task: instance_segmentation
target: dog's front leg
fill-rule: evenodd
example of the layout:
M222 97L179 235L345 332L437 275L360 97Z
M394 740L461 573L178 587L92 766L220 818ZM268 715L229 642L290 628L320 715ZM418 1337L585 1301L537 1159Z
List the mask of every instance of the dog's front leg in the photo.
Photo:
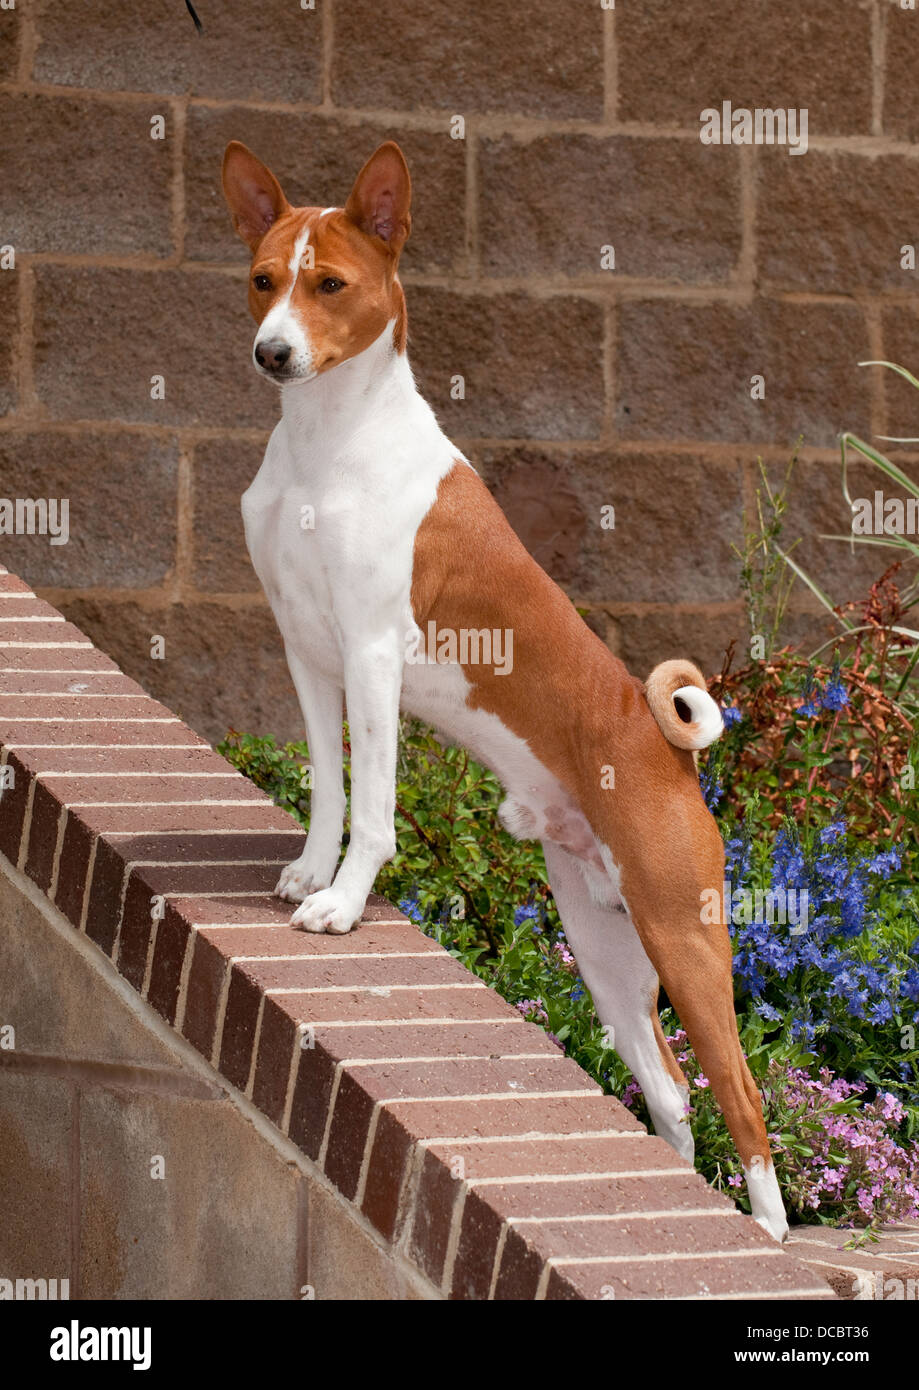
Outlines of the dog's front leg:
M340 854L345 808L342 763L343 690L340 685L310 671L288 645L285 652L304 718L311 765L310 826L305 846L299 858L286 866L275 889L277 896L300 903L306 896L331 885Z
M308 897L291 919L293 925L309 931L347 932L360 916L379 869L395 852L394 815L399 703L405 647L394 628L352 641L345 652L345 693L351 741L351 814L349 847L331 887Z

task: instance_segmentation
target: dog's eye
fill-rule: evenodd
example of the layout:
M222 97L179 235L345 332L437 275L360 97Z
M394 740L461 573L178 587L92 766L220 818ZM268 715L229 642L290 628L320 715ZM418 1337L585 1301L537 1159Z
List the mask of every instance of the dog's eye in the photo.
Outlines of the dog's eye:
M335 277L327 277L321 283L319 287L320 291L325 294L334 294L341 290L344 286L344 281Z
M271 280L267 275L261 274L253 276L253 284L257 291L268 291L271 287Z

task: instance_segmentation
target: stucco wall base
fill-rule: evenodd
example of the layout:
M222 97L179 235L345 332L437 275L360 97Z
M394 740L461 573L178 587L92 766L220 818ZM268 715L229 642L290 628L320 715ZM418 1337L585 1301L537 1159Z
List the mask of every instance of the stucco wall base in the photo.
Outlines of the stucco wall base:
M142 1001L92 942L78 934L27 878L0 855L0 1213L0 1279L68 1280L70 1299L429 1299L443 1296L396 1252L386 1248L307 1159Z

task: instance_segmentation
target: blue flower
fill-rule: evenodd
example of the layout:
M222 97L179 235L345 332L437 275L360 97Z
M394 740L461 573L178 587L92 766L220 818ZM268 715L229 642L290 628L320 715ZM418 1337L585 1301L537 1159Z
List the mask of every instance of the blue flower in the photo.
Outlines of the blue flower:
M423 924L425 920L424 914L419 905L417 894L416 896L405 898L399 901L398 905L401 911L413 921L417 924Z
M699 772L699 781L706 806L711 812L717 807L723 797L724 785L715 767L706 767Z
M520 926L525 920L533 920L538 918L538 910L535 904L531 902L527 902L515 909L513 918L515 926Z
M722 707L721 712L726 730L732 728L742 720L743 716L741 710L734 706L726 705Z
M733 890L743 886L749 874L752 854L752 839L746 834L732 838L727 841L725 846L726 866L726 877L731 881Z
M773 1022L781 1021L782 1017L781 1012L762 999L755 1007L756 1012L762 1017L768 1021Z
M777 832L771 858L771 888L803 887L807 885L808 876L804 853L796 832L791 826L783 825Z
M807 1047L811 1047L815 1039L816 1033L815 1025L806 1019L798 1018L793 1018L791 1029L792 1038L796 1041L803 1041Z
M820 703L824 709L832 711L840 710L849 704L848 692L840 679L836 678L828 682L820 699Z
M877 874L886 880L892 872L901 868L901 854L895 849L890 849L876 854L867 864L867 869L869 873Z
M867 940L877 919L879 882L887 879L902 866L903 851L892 847L858 855L841 817L804 836L790 818L776 832L769 863L769 881L773 894L807 894L806 931L782 921L739 921L733 930L734 971L739 991L748 995L753 1010L769 1023L788 1026L791 1036L813 1052L819 1036L851 1026L847 1020L864 1021L878 1027L891 1025L900 1011L919 1004L919 935L910 942L910 962L902 945ZM729 838L725 844L726 875L735 885L750 877L752 850L748 833ZM747 886L764 887L757 871ZM772 917L768 908L759 916Z
M900 995L915 1003L919 1002L919 970L911 967L905 974L900 984Z

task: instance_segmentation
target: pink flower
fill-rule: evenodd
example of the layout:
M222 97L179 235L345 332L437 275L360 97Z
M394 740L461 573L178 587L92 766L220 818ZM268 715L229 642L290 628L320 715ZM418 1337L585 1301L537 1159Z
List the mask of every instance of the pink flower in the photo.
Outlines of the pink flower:
M518 1002L515 1007L520 1011L524 1018L530 1021L541 1023L548 1023L548 1016L543 1006L541 998L534 1000L523 1000Z

